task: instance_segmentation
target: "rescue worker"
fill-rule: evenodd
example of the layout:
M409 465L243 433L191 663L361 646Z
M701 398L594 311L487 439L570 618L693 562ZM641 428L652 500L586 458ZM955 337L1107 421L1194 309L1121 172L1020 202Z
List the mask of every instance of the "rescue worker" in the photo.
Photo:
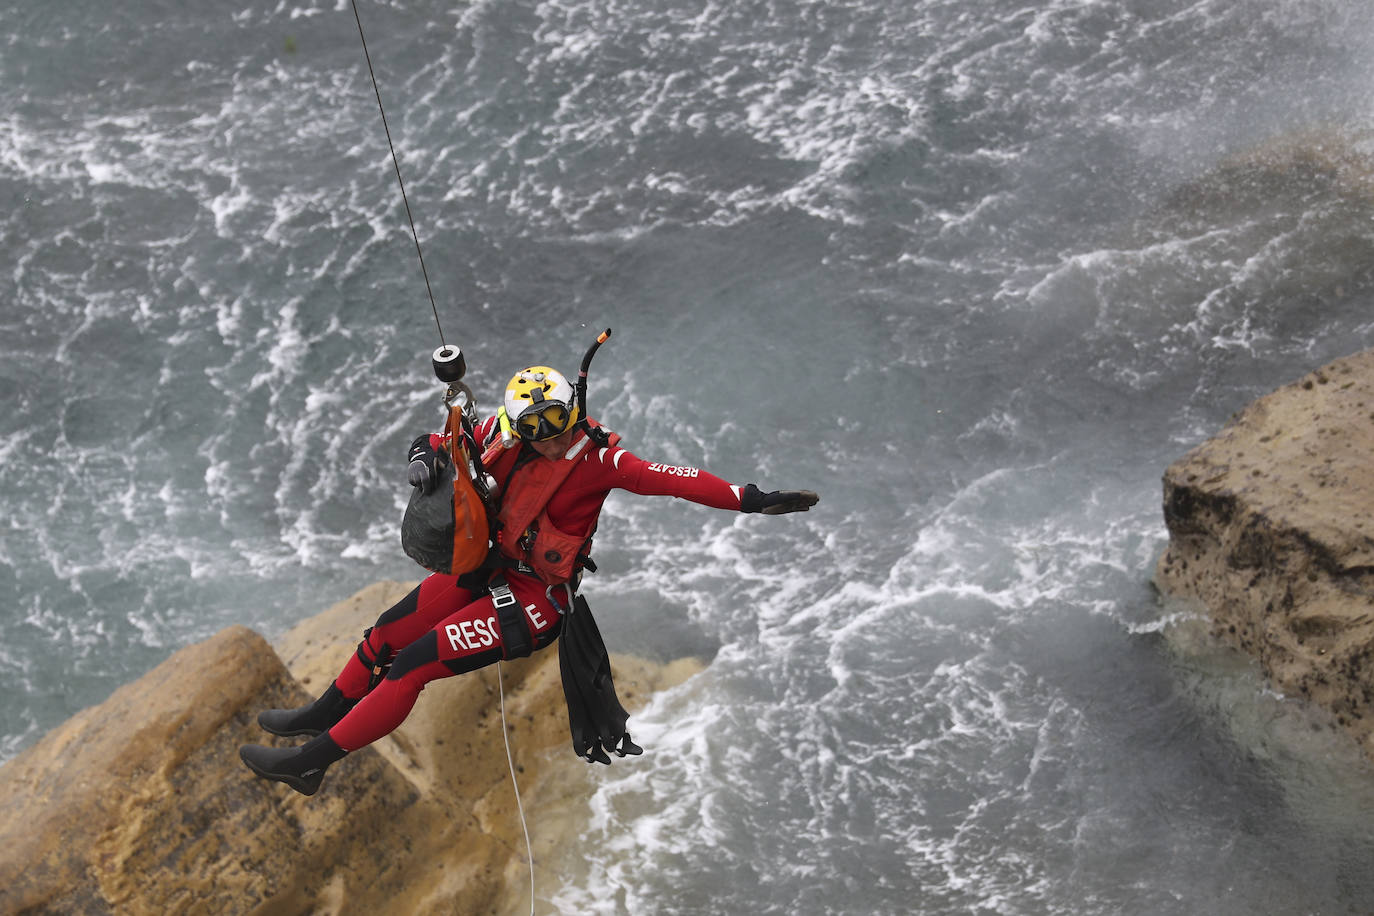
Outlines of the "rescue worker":
M322 696L302 708L261 712L258 724L276 736L313 736L302 746L287 749L246 744L239 756L258 776L285 783L305 796L315 794L329 765L390 733L407 717L428 681L464 673L549 646L556 638L587 557L604 500L613 488L648 496L675 496L716 509L777 514L808 510L819 498L811 491L761 491L752 484L736 486L703 470L646 461L618 445L619 437L581 419L573 387L561 373L544 365L521 369L508 384L501 411L476 426L487 469L499 485L500 511L488 567L463 577L434 573L379 617ZM440 435L420 436L411 447L408 477L413 486L430 488L447 458ZM515 437L510 447L499 448L503 425Z

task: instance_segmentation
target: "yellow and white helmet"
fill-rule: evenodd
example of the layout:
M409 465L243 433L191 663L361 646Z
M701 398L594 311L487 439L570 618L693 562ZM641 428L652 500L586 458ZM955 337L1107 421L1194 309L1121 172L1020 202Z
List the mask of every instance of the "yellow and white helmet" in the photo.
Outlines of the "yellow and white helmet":
M525 441L539 441L553 438L572 428L579 418L575 389L561 373L547 366L532 366L517 372L508 383L503 402L503 408L514 433Z

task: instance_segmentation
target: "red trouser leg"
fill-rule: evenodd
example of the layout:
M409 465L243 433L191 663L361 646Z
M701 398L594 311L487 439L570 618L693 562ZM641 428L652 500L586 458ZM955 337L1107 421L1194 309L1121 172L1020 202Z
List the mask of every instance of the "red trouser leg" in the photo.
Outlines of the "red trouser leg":
M334 682L345 697L358 699L367 693L373 670L373 664L364 660L364 656L378 664L389 663L397 652L432 629L436 623L472 602L473 593L456 585L456 577L436 573L429 576L416 588L382 614L365 636L357 651L349 660Z
M407 717L428 681L474 670L503 659L504 649L496 610L490 596L482 596L442 618L425 633L411 641L398 653L386 678L329 731L331 737L343 750L352 751L372 743L395 729ZM521 609L536 649L549 644L557 633L562 614L548 601L543 584L532 578L512 573L507 579Z

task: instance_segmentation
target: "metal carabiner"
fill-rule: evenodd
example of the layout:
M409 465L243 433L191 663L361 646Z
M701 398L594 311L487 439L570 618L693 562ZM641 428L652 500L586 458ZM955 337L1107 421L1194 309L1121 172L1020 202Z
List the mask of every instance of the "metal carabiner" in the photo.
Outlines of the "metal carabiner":
M565 616L571 612L573 607L573 590L570 582L564 582L559 584L551 585L546 588L546 597L555 610L558 610L561 615ZM560 606L557 600L554 596L554 590L560 587L566 591L567 607Z

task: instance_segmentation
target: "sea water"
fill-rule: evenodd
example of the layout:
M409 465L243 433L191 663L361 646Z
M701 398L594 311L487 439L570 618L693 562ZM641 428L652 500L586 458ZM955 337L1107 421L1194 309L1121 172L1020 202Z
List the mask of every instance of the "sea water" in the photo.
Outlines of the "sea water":
M572 369L599 330L615 328L592 370L591 409L645 459L706 468L736 483L817 490L822 502L806 516L735 516L673 500L611 496L587 589L612 650L709 663L630 722L647 755L597 771L588 832L541 872L540 912L1041 914L1360 913L1374 909L1374 770L1318 716L1270 689L1247 660L1209 640L1195 612L1161 602L1149 580L1167 538L1159 508L1162 470L1256 396L1374 340L1373 8L1359 0L925 0L358 2L427 271L421 271L350 4L333 0L205 4L0 1L0 608L0 760L178 650L236 623L272 636L377 579L419 577L397 543L407 443L442 420L428 355L442 340L464 347L480 406L491 410L508 375L531 362Z

